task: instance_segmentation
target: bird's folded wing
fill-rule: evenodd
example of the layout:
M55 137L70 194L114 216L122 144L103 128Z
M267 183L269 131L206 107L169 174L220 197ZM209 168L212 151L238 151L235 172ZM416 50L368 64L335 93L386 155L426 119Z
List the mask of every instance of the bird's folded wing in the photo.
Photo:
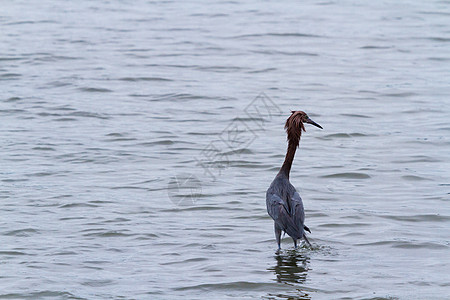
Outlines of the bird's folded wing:
M305 215L304 208L301 197L300 196L297 191L292 196L291 200L292 212L292 216L293 220L296 225L297 226L303 228L304 226Z
M267 206L268 214L273 218L277 225L289 235L293 238L298 239L302 238L303 234L303 225L300 227L297 225L293 218L288 211L285 203L278 195L274 194L268 194L267 197Z

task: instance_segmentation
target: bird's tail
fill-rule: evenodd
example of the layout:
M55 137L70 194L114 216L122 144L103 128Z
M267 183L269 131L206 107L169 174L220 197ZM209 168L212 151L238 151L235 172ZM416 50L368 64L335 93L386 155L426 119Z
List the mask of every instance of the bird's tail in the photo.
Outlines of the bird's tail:
M305 224L303 228L305 228L303 229L309 232L310 233L312 232L310 230Z

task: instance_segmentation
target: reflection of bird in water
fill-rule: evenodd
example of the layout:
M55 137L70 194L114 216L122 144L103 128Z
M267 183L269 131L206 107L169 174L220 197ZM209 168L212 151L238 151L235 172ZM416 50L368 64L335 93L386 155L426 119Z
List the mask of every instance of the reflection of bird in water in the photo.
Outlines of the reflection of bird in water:
M321 126L310 119L304 111L292 111L291 115L287 120L285 126L288 138L288 148L284 162L279 172L274 179L266 193L266 202L268 214L274 219L275 234L278 245L278 249L280 249L281 237L281 232L284 231L293 239L295 248L297 248L297 240L303 238L309 244L310 244L305 234L305 230L310 232L309 228L303 224L305 217L303 204L300 196L293 185L289 181L289 177L290 171L296 150L299 144L302 131L305 131L304 123L308 123L316 126L322 128Z
M277 262L276 266L268 270L274 271L277 277L277 281L281 283L303 283L306 279L308 269L307 266L309 259L308 257L299 255L298 253L292 252L285 255L276 255L275 258Z
M276 261L276 265L267 270L275 272L277 282L291 285L294 284L301 284L305 282L307 275L309 260L309 258L301 255L295 251L289 251L289 253L275 256ZM278 298L297 299L311 299L310 295L299 288L295 293L299 293L294 296L292 295L272 295Z

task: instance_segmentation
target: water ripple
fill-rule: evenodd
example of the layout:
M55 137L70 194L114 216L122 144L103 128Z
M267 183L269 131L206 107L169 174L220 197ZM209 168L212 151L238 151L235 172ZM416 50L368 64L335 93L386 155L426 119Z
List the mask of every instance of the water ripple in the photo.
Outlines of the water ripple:
M343 173L337 173L325 175L320 176L320 177L325 178L338 178L357 179L367 179L372 177L368 174L356 172L345 172Z

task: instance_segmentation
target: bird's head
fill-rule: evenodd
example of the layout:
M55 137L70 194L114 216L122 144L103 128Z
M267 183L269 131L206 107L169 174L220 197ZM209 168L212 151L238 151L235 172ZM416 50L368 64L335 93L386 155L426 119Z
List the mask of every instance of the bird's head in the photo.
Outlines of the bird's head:
M305 112L301 111L292 111L292 112L291 116L287 119L285 126L285 128L288 134L288 137L300 138L301 132L302 130L305 131L304 123L308 123L320 128L323 129L322 127L311 119L309 117Z

